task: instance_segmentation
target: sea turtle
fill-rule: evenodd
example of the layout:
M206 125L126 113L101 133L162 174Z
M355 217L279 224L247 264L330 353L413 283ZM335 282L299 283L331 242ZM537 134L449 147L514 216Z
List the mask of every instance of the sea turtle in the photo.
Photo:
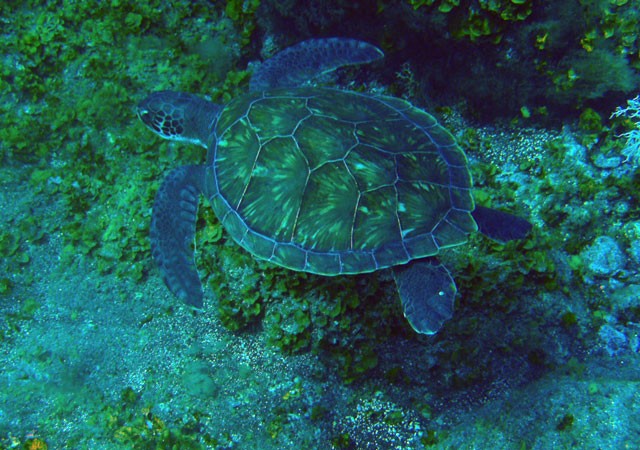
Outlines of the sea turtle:
M469 234L478 230L500 241L525 237L531 224L510 214L474 206L467 158L450 133L430 115L399 98L303 85L315 76L344 65L375 61L384 55L376 46L350 39L332 38L306 41L285 50L263 63L252 75L249 93L220 106L190 94L168 91L154 92L137 106L137 114L144 124L163 138L197 143L208 149L206 164L183 166L168 173L155 198L150 232L153 255L169 290L192 307L202 308L204 294L194 261L193 242L199 194L205 195L228 234L242 247L255 256L290 269L328 276L363 273L392 268L406 318L417 333L434 334L452 314L456 288L448 271L433 258L443 249L465 243Z

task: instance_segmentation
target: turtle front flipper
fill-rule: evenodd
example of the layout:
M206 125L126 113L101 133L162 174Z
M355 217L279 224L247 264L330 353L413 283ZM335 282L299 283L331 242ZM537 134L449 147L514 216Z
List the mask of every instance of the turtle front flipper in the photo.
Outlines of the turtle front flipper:
M393 270L398 292L400 296L405 316L414 330L419 333L430 335L434 334L440 329L444 322L452 317L454 308L454 302L457 291L454 281L445 267L433 259L428 259L413 260L407 264L394 267Z
M186 303L197 308L201 308L203 303L203 295L201 283L196 269L192 244L194 239L196 219L199 195L202 191L205 174L205 166L185 166L174 170L166 177L156 195L153 210L150 233L151 247L153 257L159 267L164 281L171 292Z
M307 40L280 52L260 65L253 74L250 83L250 91L257 91L266 90L281 87L294 87L299 86L317 76L345 65L368 63L384 57L383 52L378 48L368 43L352 39L337 38Z

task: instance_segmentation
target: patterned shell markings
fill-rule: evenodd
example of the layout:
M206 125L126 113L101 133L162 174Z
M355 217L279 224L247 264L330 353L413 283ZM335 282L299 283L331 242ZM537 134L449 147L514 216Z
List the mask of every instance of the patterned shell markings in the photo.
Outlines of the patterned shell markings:
M399 99L371 96L325 88L298 88L290 90L281 89L240 97L225 107L216 126L218 142L212 160L216 194L211 197L212 205L234 239L251 253L295 270L304 270L325 275L367 272L406 262L411 259L434 255L442 248L466 243L467 233L478 230L469 212L474 208L470 192L471 180L465 155L448 132L438 125L432 116Z

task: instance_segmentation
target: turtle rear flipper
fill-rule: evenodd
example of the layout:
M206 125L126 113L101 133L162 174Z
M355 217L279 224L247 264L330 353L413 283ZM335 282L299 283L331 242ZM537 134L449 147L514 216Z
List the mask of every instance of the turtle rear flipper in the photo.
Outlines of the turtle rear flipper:
M505 242L518 239L523 239L531 230L532 224L526 220L512 214L497 210L480 206L476 206L471 213L478 226L478 230L483 234L492 239L501 242Z
M151 247L153 257L160 269L164 281L171 292L186 303L197 308L201 308L203 304L203 293L201 284L194 261L194 252L192 245L194 239L198 199L202 189L205 172L205 166L185 166L174 170L168 175L158 191L154 202L150 233Z
M342 66L372 62L383 57L383 51L368 43L352 39L334 38L308 40L284 50L262 63L253 74L250 83L250 91L257 91L266 90L281 87L294 87L299 86L317 76Z
M451 318L453 314L455 298L457 291L454 281L445 267L432 259L422 259L413 261L407 264L393 268L394 276L403 307L405 316L414 330L419 333L430 335L437 333L445 321Z

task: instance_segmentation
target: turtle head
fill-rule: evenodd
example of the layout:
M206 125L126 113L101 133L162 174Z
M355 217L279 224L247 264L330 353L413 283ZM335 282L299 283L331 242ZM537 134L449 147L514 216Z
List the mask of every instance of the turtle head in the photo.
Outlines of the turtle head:
M191 94L171 91L159 91L151 94L137 105L136 112L141 121L154 132L163 138L178 141L184 141L194 143L208 148L210 137L221 107Z

